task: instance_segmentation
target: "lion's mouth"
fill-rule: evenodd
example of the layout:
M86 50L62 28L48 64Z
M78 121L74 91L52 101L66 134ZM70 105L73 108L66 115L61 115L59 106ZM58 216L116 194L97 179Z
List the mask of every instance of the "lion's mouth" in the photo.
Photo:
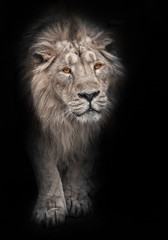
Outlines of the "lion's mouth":
M91 107L89 108L84 112L80 114L73 112L77 117L83 116L85 114L89 114L96 113L100 114L101 112Z

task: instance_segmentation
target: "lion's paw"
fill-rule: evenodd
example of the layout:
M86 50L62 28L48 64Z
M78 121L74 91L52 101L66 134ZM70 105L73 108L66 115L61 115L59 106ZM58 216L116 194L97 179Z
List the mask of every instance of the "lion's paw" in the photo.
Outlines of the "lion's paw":
M53 198L47 198L49 199L38 200L33 212L33 218L38 224L43 226L46 227L54 227L62 224L65 220L65 216L67 215L67 211L66 206L64 199L60 197L54 197L56 198L51 197Z
M70 216L77 217L81 216L85 216L91 213L92 211L92 206L91 201L89 197L86 197L82 199L83 198L78 198L76 199L72 197L66 199L67 203L67 208L69 217Z

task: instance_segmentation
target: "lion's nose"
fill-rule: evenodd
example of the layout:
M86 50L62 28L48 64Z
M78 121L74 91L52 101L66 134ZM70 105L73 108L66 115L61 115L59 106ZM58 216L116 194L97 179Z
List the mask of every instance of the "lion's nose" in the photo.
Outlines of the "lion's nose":
M81 98L83 98L90 102L96 97L99 95L100 91L94 91L96 92L88 93L84 92L82 93L78 93L78 96Z

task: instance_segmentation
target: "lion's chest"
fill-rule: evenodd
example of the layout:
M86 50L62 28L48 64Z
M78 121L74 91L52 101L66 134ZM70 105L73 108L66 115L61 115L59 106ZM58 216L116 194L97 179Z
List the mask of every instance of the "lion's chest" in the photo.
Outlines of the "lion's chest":
M85 128L76 128L60 127L60 129L55 132L54 138L55 136L54 146L55 150L55 154L57 158L57 161L63 161L67 163L72 160L76 160L80 158L84 155L86 154L88 145L89 145L90 139L90 133L89 129Z

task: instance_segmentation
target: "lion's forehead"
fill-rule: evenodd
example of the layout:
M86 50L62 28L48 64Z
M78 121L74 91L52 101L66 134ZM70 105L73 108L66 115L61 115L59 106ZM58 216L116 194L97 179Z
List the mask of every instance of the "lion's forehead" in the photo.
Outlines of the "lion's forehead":
M87 38L79 42L76 41L70 42L66 40L62 41L58 41L56 44L56 48L58 49L65 54L65 59L68 63L73 64L77 62L80 56L84 61L91 62L96 61L96 55L94 51L89 45L89 40L88 36Z

